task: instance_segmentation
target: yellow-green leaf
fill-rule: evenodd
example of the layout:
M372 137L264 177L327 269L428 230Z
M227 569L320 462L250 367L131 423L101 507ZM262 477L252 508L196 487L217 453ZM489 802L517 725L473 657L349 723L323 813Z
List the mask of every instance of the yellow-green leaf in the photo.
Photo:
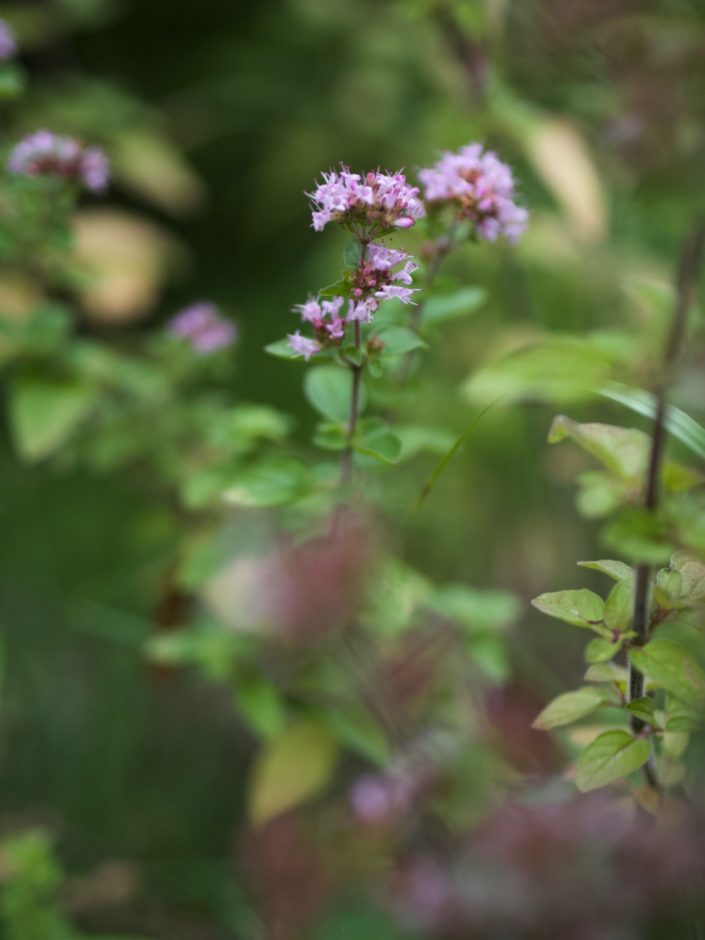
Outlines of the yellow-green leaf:
M260 826L282 813L319 794L329 782L337 761L338 751L335 740L323 726L313 721L303 720L290 726L265 744L256 758L251 777L249 792L249 817L254 825Z
M580 589L546 593L532 600L532 605L547 615L579 627L595 629L601 627L604 616L604 601L593 592L586 589ZM604 633L604 628L596 631Z
M573 722L589 714L605 701L605 695L603 691L593 686L587 686L558 696L545 707L533 723L533 727L539 730L547 730Z

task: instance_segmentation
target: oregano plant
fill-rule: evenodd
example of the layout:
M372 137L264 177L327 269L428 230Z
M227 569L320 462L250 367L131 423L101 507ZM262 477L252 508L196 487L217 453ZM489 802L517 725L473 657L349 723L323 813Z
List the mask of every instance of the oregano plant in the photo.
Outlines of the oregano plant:
M570 439L600 464L602 469L587 471L580 476L578 506L590 518L611 517L603 538L627 559L602 559L578 563L608 577L615 583L605 598L585 588L542 594L532 604L545 614L594 634L585 649L586 685L558 696L535 718L534 727L547 730L568 725L599 711L606 724L576 759L575 781L584 793L628 778L641 769L654 796L679 788L685 781L684 755L690 733L699 725L705 705L705 674L686 638L689 629L702 630L705 625L705 550L702 488L705 478L701 468L683 464L666 456L666 442L671 424L668 394L673 384L701 266L705 228L698 224L684 246L676 283L675 303L663 358L655 374L651 434L635 429L597 423L578 423L562 415L554 420L549 436L550 444ZM613 728L612 716L621 712L622 720Z

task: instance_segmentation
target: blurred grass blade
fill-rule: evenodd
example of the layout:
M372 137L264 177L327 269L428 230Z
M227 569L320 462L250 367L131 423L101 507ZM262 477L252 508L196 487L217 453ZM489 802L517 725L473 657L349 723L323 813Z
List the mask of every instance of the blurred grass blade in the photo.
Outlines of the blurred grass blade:
M429 495L448 465L472 431L483 417L500 399L496 399L483 408L472 420L460 434L435 467L425 483L417 499L411 508L410 515L415 514Z
M702 459L705 459L705 429L700 424L679 408L669 404L667 411L665 423L669 433ZM653 418L656 410L656 401L655 396L641 389L633 388L616 382L612 382L597 391L601 396L622 405L643 416Z

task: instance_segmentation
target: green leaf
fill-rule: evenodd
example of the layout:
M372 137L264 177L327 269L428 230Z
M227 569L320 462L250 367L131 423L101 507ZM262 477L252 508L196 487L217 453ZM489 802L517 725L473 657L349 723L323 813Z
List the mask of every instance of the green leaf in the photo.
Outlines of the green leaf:
M617 581L628 580L632 579L634 575L634 569L625 563L617 560L603 559L605 560L587 561L581 561L577 563L580 567L598 571Z
M316 796L327 786L334 771L338 756L337 745L326 728L312 721L302 720L292 725L264 745L255 759L249 786L249 817L254 826L262 826L275 817Z
M666 716L665 727L667 731L680 732L688 732L697 730L703 724L703 715L702 710L698 711L674 696L668 695L666 701Z
M632 773L641 767L648 761L650 753L648 741L644 738L636 738L624 730L612 730L600 734L581 754L576 767L576 785L581 792L587 792L607 785Z
M635 649L630 652L630 659L634 666L650 678L653 683L685 701L705 706L705 674L696 660L688 651L668 640L654 639L641 649Z
M301 358L291 347L287 338L284 338L271 343L264 347L265 352L277 358L291 360Z
M19 453L27 461L34 462L50 456L66 442L89 415L94 405L94 394L91 388L74 379L20 372L15 375L11 383L9 408L14 436Z
M501 398L511 401L543 401L563 404L592 397L594 388L603 386L611 368L603 350L594 348L587 342L564 337L556 337L533 343L483 367L471 377L464 390L471 401L482 404Z
M627 557L635 564L641 563L656 566L668 561L674 551L667 523L656 515L643 509L627 507L620 511L616 518L607 526L603 533L604 542L611 548Z
M539 730L547 730L571 723L589 714L605 702L606 698L603 691L593 686L586 686L577 690L562 694L549 703L534 721L532 727Z
M340 451L345 449L348 445L348 430L345 424L338 422L322 422L317 426L313 441L315 445L323 449L334 451Z
M286 712L279 692L272 682L255 672L251 672L237 677L234 688L234 695L238 708L250 726L259 734L267 738L272 737L281 732L285 724Z
M654 582L654 600L659 607L665 609L676 609L679 605L682 586L682 578L680 573L669 568L664 568L657 571Z
M598 632L606 632L603 625L605 606L603 600L593 592L586 589L577 589L543 594L531 601L533 606L547 615L579 627L594 629Z
M585 673L584 680L597 683L616 683L617 685L624 686L628 679L628 673L627 669L612 662L604 662L591 665Z
M627 704L627 709L629 712L648 724L657 725L656 719L654 713L654 708L652 699L647 696L643 696Z
M347 242L343 252L343 261L345 268L352 270L356 268L359 264L361 256L361 245L359 239L353 238Z
M631 624L633 611L633 586L631 580L625 580L617 583L609 594L605 603L604 618L608 627L615 631L622 633L628 630Z
M610 642L609 640L599 637L592 639L585 649L585 661L589 664L596 664L610 661L622 648L622 641L621 639L616 642Z
M402 355L417 349L427 349L428 345L417 333L410 329L405 327L392 326L380 329L376 336L384 345L380 355L387 356L395 356Z
M511 666L505 642L500 637L487 634L468 637L467 647L472 662L491 680L496 683L505 683L511 675Z
M437 588L426 604L431 610L466 627L468 633L494 633L508 627L520 616L521 604L517 596L509 592L497 590L479 589L460 584L450 584Z
M672 557L670 566L673 571L678 573L681 579L680 594L680 603L697 604L705 603L705 564L692 553L685 551L679 551Z
M705 429L687 414L673 405L669 405L666 412L665 425L671 435L680 441L701 459L705 459ZM632 388L616 382L610 382L604 387L598 390L598 394L627 407L636 413L654 419L656 412L656 397L644 390Z
M451 294L432 296L426 301L422 309L422 323L424 327L433 327L449 320L465 316L478 310L486 300L487 293L483 287L465 287Z
M645 470L650 447L649 437L639 430L598 423L578 423L563 415L558 415L553 421L548 438L549 443L557 443L569 438L597 459L608 469L622 479L630 482L640 477Z
M355 451L363 455L375 458L384 463L394 464L398 461L401 451L401 442L394 432L386 425L377 422L363 429L355 438L354 447Z
M25 72L13 63L0 65L0 99L7 101L15 99L21 95L25 88L26 82Z
M360 756L378 765L383 766L389 758L389 746L384 733L377 719L367 711L360 708L326 708L323 719L330 730L339 742L345 745Z
M623 482L631 486L642 485L651 449L651 437L636 429L598 423L578 423L560 414L555 418L550 430L548 439L549 443L556 443L569 438L597 459ZM689 489L702 481L702 474L668 459L664 463L663 472L664 480L668 489L676 492Z
M272 507L290 504L303 497L309 492L312 482L308 469L298 461L283 458L264 461L242 471L231 479L229 487L223 494L224 500L230 504L246 507Z
M435 454L440 455L446 453L453 443L454 437L453 433L441 427L428 427L412 425L404 425L395 427L395 432L401 443L401 452L400 459L405 460L410 459L421 453Z
M339 366L330 365L313 367L306 374L304 382L304 389L307 399L318 412L331 421L340 422L347 422L350 416L351 402L352 378L349 370ZM360 386L359 413L364 410L365 398L364 387Z

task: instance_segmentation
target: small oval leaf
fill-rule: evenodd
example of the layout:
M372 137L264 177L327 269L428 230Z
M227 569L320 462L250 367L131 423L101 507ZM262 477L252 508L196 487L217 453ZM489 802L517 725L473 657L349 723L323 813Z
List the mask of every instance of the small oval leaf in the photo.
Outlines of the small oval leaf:
M605 786L630 774L641 767L648 761L650 752L648 741L644 738L636 738L624 730L616 729L601 734L584 750L578 761L576 769L576 785L581 792L586 792Z
M266 743L256 759L250 783L249 800L249 816L254 826L261 826L276 816L317 795L328 783L335 767L338 751L334 739L324 727L312 721L300 721Z
M531 725L538 730L547 730L573 722L589 714L605 702L605 695L603 691L593 686L588 686L560 695L547 705Z

